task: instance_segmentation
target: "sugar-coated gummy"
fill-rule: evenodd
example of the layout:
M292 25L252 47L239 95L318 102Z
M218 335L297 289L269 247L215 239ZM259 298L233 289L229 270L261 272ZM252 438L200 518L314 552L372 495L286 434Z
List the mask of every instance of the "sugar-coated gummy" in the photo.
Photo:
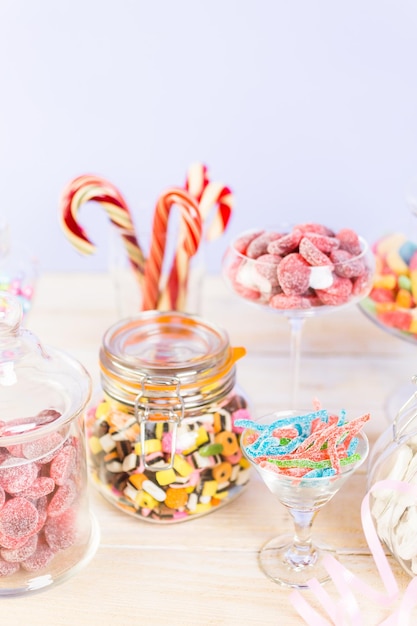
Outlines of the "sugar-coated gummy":
M36 529L39 517L36 506L29 500L25 498L16 496L7 501L2 508L0 518L0 532L8 537L17 539L28 538Z
M243 235L234 243L234 247L241 255L226 265L226 273L235 292L243 298L277 309L302 309L327 306L332 307L343 305L354 299L359 299L366 296L372 283L371 267L362 255L360 239L354 229L344 228L335 233L332 229L320 224L306 223L296 225L290 231L281 234L271 231L260 231L255 234ZM417 298L417 273L416 271L415 290ZM349 279L350 285L339 279ZM265 254L265 243L270 239ZM285 296L290 297L286 302Z

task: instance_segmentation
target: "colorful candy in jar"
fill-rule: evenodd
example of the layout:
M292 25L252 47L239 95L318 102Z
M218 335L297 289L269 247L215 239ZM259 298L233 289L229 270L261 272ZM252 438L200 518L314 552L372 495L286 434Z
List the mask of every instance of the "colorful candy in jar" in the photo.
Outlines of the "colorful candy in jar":
M178 312L145 311L132 318L121 320L106 330L100 352L101 389L87 413L87 429L91 473L97 488L116 507L143 520L167 523L191 519L218 509L239 495L249 480L249 463L242 455L240 447L240 429L235 426L236 419L249 416L248 401L236 382L236 361L245 355L244 347L230 347L227 332L197 316Z
M367 297L361 304L364 310L381 324L389 329L402 333L404 337L417 338L417 244L409 239L403 233L392 233L381 238L374 244L373 249L376 265L376 269L372 289Z

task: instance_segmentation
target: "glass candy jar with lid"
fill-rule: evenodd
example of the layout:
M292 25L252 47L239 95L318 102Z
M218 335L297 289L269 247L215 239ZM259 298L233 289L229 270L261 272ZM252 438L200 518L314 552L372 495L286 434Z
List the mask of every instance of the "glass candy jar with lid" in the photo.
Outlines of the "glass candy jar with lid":
M87 492L88 477L84 430L84 409L91 396L91 384L89 375L79 363L61 351L43 346L31 332L21 327L23 313L19 299L5 292L0 292L0 596L22 595L48 588L73 574L92 557L96 549L99 535L96 521L89 511Z
M417 389L398 411L392 423L380 436L376 442L369 460L369 487L371 490L371 511L378 536L406 572L411 576L417 575L417 403ZM412 381L417 385L417 376L413 376Z
M188 520L215 510L234 499L248 482L250 469L240 450L240 430L233 425L237 417L249 416L247 399L236 383L235 362L246 353L244 349L230 347L227 334L217 326L189 313L149 311L116 323L105 333L100 352L101 388L99 398L87 413L88 444L93 479L102 494L119 509L146 521L161 523L169 523Z

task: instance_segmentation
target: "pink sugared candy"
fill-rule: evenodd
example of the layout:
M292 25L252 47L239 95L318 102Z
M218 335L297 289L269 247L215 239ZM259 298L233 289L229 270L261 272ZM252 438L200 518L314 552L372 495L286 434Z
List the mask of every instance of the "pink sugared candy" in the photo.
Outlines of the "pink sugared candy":
M279 283L284 293L289 296L304 294L309 288L310 274L311 272L309 263L298 253L291 253L284 257L278 267L278 275Z
M234 249L239 256L231 261L226 273L235 292L242 297L278 309L301 309L326 306L335 307L366 296L372 284L372 267L362 253L362 243L356 232L348 228L343 228L336 233L331 229L323 225L314 223L297 224L288 232L280 234L274 231L258 231L240 236L234 244Z
M11 458L4 461L0 467L0 485L8 494L16 494L26 489L34 481L38 474L38 469L35 463L30 463L16 464L16 459Z
M76 451L74 447L70 445L61 448L61 449L51 461L50 470L50 476L57 485L63 485L71 474L75 466L76 456Z
M26 571L33 572L40 570L44 568L51 562L55 555L55 552L51 549L49 545L40 541L35 552L21 563L22 566Z
M75 543L77 534L76 513L71 507L58 517L50 517L45 524L44 532L46 541L52 550L56 551L68 548Z
M16 496L7 501L0 511L0 533L13 539L20 539L24 537L28 538L35 532L38 521L38 512L36 506L29 500L25 498Z

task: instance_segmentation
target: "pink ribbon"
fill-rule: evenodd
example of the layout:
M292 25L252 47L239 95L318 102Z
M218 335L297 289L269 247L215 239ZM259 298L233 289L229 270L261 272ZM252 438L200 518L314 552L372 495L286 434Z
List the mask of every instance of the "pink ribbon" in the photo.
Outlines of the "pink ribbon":
M410 622L412 609L417 605L417 577L412 578L401 598L398 585L374 526L370 508L370 497L373 492L379 489L389 489L404 494L410 494L417 499L417 486L401 481L383 480L374 484L362 500L361 509L362 526L367 542L385 589L385 594L377 591L351 572L334 558L328 555L324 557L324 564L340 596L340 600L334 600L316 579L312 579L307 583L315 598L319 602L331 621L321 615L314 609L300 592L296 590L291 593L290 600L296 610L309 626L370 626L363 616L358 602L353 590L375 603L379 608L392 609L393 603L399 601L399 606L383 621L379 622L379 626L407 626Z

